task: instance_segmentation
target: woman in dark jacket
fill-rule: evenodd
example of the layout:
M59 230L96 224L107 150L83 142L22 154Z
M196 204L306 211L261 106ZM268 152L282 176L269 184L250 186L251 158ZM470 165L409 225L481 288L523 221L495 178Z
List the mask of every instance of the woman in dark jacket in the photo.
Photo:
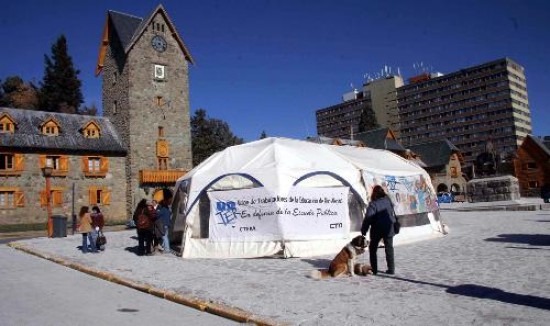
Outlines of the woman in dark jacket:
M385 192L382 187L377 185L373 189L371 197L371 201L368 206L365 218L362 224L361 232L364 237L371 226L369 249L371 266L373 274L377 275L377 251L380 240L383 240L385 248L387 267L386 274L394 274L395 270L394 257L393 238L395 234L394 229L394 224L396 221L392 202Z
M92 252L98 252L98 248L96 244L97 243L97 239L99 235L99 231L102 231L103 228L105 223L103 214L101 212L98 206L93 206L92 208L91 219L92 224L91 222L92 229L91 233L93 242L91 242Z

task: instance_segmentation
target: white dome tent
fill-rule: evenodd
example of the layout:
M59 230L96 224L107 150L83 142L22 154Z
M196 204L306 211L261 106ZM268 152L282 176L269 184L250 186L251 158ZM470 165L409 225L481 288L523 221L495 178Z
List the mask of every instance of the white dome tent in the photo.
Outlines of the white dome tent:
M354 147L326 145L283 138L266 138L258 141L230 147L213 155L176 182L170 240L180 246L182 258L246 258L270 256L282 253L286 257L307 257L332 253L341 249L351 238L359 233L370 190L376 183L384 186L392 198L402 226L402 232L394 239L397 243L441 234L441 225L435 197L428 174L419 166L388 151Z

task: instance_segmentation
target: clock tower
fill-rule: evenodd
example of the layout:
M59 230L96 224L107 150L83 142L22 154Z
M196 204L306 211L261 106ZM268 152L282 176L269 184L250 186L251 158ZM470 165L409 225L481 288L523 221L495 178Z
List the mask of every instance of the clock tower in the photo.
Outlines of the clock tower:
M176 180L192 168L190 125L188 66L194 63L190 53L162 5L158 5L148 17L142 18L109 10L104 27L95 75L102 74L103 115L109 118L117 130L128 151L125 167L125 172L127 189L126 194L127 211L130 217L138 201L144 198L158 200L163 188L172 188Z

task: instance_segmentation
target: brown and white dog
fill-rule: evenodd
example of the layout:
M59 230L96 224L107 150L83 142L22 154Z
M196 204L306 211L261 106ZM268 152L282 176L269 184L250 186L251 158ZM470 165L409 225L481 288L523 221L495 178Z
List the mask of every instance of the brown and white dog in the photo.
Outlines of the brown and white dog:
M356 264L355 261L357 256L362 254L368 246L369 241L363 236L359 235L351 240L351 242L344 247L336 256L332 261L328 269L318 270L312 272L311 277L317 279L322 279L330 277L338 277L346 275L355 276L355 274L366 275L372 270L369 265Z

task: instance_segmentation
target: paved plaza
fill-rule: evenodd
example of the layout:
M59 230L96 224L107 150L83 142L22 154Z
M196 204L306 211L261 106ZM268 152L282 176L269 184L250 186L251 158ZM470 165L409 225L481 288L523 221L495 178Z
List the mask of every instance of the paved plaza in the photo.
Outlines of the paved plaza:
M18 241L15 245L51 258L57 258L74 265L79 265L140 284L176 293L180 296L239 310L254 316L258 320L278 324L312 325L546 325L550 317L550 282L547 277L550 264L550 211L461 212L442 210L442 219L451 229L447 236L396 247L396 276L385 275L324 280L315 280L308 277L313 269L328 267L331 256L297 259L268 258L250 259L206 259L184 260L173 255L138 256L134 253L137 243L134 230L106 233L109 248L100 254L83 254L76 249L82 239L79 235L53 239L41 238ZM379 250L380 270L385 268L383 250ZM358 258L362 262L368 262L368 255Z

